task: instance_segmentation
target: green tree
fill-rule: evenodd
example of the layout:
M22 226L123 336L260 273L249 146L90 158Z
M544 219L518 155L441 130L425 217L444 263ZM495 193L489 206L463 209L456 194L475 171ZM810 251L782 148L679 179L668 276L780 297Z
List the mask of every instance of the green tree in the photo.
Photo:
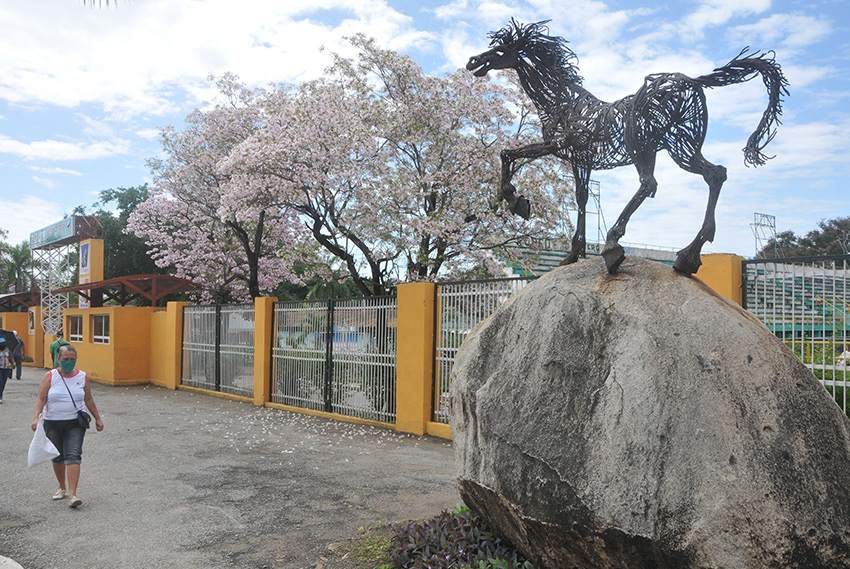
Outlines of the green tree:
M104 190L99 193L99 201L93 204L91 208L98 208L92 213L86 213L86 208L78 205L72 213L80 215L94 215L101 226L104 243L104 279L140 274L166 274L169 268L158 268L148 252L148 247L142 239L126 231L128 220L139 204L149 198L147 183L139 186L126 188L122 187ZM110 204L114 204L114 211L109 208Z
M794 257L850 254L850 216L824 220L818 223L818 228L809 232L804 236L798 236L792 231L781 232L771 239L763 249L757 253L756 258L769 258L780 257L785 258Z
M271 294L281 301L349 298L362 295L360 291L349 275L335 272L328 268L322 271L318 271L303 262L296 262L293 267L293 271L302 280L298 283L286 281L279 284ZM305 278L308 273L311 277Z
M103 227L104 249L104 279L137 274L166 274L169 268L159 268L148 253L148 246L142 239L126 231L128 220L137 207L149 197L147 183L136 187L109 189L100 192L98 206L105 206L114 203L116 207L116 215L101 208L95 214Z

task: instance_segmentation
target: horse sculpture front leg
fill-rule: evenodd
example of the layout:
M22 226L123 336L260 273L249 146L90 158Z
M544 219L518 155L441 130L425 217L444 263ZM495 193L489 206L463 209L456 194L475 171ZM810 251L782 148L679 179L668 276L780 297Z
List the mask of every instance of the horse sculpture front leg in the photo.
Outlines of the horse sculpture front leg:
M515 164L519 159L532 160L544 156L553 154L559 149L556 144L549 142L530 144L516 149L504 150L500 153L501 163L501 177L499 189L497 195L497 201L504 200L508 202L509 211L525 219L530 219L530 201L522 195L516 195L517 189L511 182L514 175L519 169Z
M500 155L501 159L501 177L499 189L497 196L497 202L503 200L507 201L509 210L514 214L519 216L526 220L530 218L530 201L522 195L517 196L515 187L511 182L513 175L515 171L513 167L514 160L511 151L503 150Z

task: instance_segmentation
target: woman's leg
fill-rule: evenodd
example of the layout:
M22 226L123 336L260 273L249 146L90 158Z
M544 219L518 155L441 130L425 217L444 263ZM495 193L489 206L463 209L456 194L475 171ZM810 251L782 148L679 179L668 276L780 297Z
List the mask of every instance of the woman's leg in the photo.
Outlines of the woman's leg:
M79 480L81 468L81 464L67 464L65 469L67 474L68 492L69 496L75 497L77 493L77 488Z
M75 507L74 499L77 494L77 488L80 476L82 447L85 434L85 430L75 422L68 422L66 428L64 435L65 449L64 447L65 469L67 478L69 495L72 499L71 506Z
M54 473L58 481L60 489L66 490L66 473L64 452L64 436L63 421L55 421L44 419L43 424L46 436L54 445L60 454L53 459L52 463Z
M0 368L0 401L2 401L3 396L3 392L6 385L7 379L11 378L11 374L12 370L10 369Z
M66 488L66 468L65 464L55 464L54 462L53 467L54 473L58 481L60 489L65 490Z

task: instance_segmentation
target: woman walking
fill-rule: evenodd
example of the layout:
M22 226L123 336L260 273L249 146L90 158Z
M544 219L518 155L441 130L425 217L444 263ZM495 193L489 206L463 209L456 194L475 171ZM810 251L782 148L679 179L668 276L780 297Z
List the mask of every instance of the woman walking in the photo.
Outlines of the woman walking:
M34 412L32 430L36 430L40 414L44 413L44 428L47 436L53 443L61 454L53 459L53 468L60 487L53 496L54 501L70 496L70 508L76 508L82 504L82 500L77 497L77 488L80 476L82 446L86 430L78 421L78 411L88 410L94 418L97 431L102 431L104 426L91 393L85 372L76 369L77 353L72 345L62 345L58 357L59 367L48 371L41 380Z

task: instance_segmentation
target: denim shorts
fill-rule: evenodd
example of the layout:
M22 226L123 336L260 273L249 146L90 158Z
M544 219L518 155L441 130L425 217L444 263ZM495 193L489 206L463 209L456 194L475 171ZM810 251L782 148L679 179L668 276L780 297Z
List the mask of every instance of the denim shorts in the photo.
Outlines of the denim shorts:
M79 421L75 418L70 420L44 420L44 428L46 436L55 446L60 453L59 456L52 459L54 464L81 464L82 447L85 434L85 429L79 425Z

